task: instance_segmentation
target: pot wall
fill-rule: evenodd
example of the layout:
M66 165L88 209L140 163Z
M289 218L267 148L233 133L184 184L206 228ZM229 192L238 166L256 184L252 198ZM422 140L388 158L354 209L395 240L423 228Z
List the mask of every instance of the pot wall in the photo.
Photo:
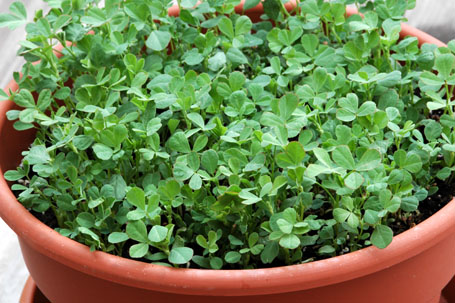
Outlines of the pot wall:
M19 303L50 303L48 299L44 297L44 296L41 292L36 286L36 285L31 277L29 277L26 282L22 292L21 295Z
M344 282L300 291L280 293L280 289L268 289L277 293L267 295L219 296L216 289L211 289L210 285L206 285L206 295L192 295L176 294L138 288L111 282L74 269L58 262L49 257L37 252L20 238L20 243L25 261L31 274L37 282L40 289L53 303L99 303L101 298L105 302L154 302L171 303L175 302L198 303L207 303L215 301L219 303L230 303L234 301L240 303L258 302L273 303L281 301L294 302L317 303L341 302L352 303L357 302L382 303L406 302L421 303L439 302L441 290L451 279L455 270L455 233L444 241L409 259L396 265L374 273ZM284 270L282 276L264 277L266 279L289 279ZM337 268L321 268L321 270L328 270L336 272ZM255 285L244 285L245 289L252 288L252 293ZM341 259L338 268L344 266ZM128 275L127 268L124 274ZM180 283L176 280L171 283ZM187 281L181 281L183 285Z

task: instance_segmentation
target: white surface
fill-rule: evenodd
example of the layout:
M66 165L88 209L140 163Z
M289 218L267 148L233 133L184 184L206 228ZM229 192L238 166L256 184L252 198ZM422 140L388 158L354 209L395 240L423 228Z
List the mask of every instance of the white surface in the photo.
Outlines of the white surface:
M28 273L23 262L17 239L15 235L4 222L0 218L0 303L17 303ZM408 14L410 24L430 33L445 41L455 38L455 23L452 17L455 7L455 0L417 0L417 8ZM2 75L0 82L1 87L4 87L12 77L12 71L16 70L20 67L21 61L15 58L15 53L18 48L16 43L25 37L24 29L19 29L13 32L7 30L1 29L0 36L2 43L2 47L0 47L0 68ZM25 3L28 10L29 16L33 16L33 11L39 7L43 7L43 0L21 0ZM6 12L10 4L14 0L0 0L0 12Z
M0 219L0 303L10 303L19 302L20 293L25 283L25 281L28 276L28 272L26 268L22 257L17 238L13 231Z

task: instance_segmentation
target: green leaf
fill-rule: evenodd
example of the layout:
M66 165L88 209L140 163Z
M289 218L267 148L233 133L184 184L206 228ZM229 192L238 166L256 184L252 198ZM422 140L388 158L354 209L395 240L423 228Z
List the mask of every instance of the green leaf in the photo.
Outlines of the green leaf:
M93 145L93 150L98 158L104 160L109 160L112 156L113 154L113 150L109 147L103 144L97 143Z
M343 108L341 108L337 110L336 115L337 119L342 120L340 121L348 122L353 121L356 117L357 116L353 113Z
M365 212L363 219L367 224L374 225L378 223L380 219L378 215L378 212L370 209L367 209Z
M246 0L244 3L243 8L244 10L248 10L257 6L260 2L260 0Z
M150 231L148 235L148 239L152 242L153 242L157 243L162 241L165 240L168 234L168 230L167 228L163 226L155 225Z
M401 204L401 200L399 197L395 196L390 199L387 199L384 204L384 208L388 210L389 212L394 213L400 208Z
M146 73L142 72L141 72L137 74L136 74L134 78L131 83L131 87L135 87L139 88L143 86L147 80L148 79L148 75Z
M341 98L338 103L340 107L352 113L356 113L358 110L358 99L357 95L353 94L354 93L349 93L345 98Z
M320 175L321 174L327 174L332 173L332 169L331 169L326 166L324 166L316 164L310 164L307 168L305 172L310 178L315 178L315 177Z
M194 174L194 170L193 170L186 165L187 164L181 163L179 162L174 165L174 171L173 169L174 177L179 181L183 181L187 180Z
M44 18L40 18L36 23L37 29L44 37L50 37L52 34L52 30L50 24L48 20Z
M422 162L420 156L419 156L416 154L408 154L404 164L403 167L404 168L410 172L413 173L417 173L421 170L422 166Z
M21 107L28 108L35 108L35 102L33 97L29 90L25 89L21 89L19 93L14 97L14 102Z
M205 127L204 119L202 117L199 113L191 112L193 113L189 113L187 116L192 122L198 126L198 127L203 128Z
M240 90L243 86L245 82L245 76L243 73L235 71L236 72L232 72L229 76L229 84L233 92Z
M289 222L286 220L282 219L278 219L276 222L277 226L279 227L280 231L286 234L290 234L292 232L293 228L293 223Z
M303 47L308 55L313 56L315 52L319 45L319 40L317 36L313 34L306 34L302 36L301 41Z
M415 196L412 196L408 197L403 197L401 203L401 209L407 212L412 212L417 210L419 205L419 201Z
M342 223L346 221L349 217L351 214L352 213L344 209L340 208L335 208L333 211L333 216L336 221L340 223Z
M148 239L146 226L144 222L140 220L137 221L129 222L126 227L126 232L127 234L130 238L139 242L147 243Z
M386 112L382 111L376 111L374 115L374 124L378 126L379 129L384 129L387 125L389 121Z
M48 108L52 101L51 95L51 91L49 89L45 89L40 92L37 102L37 106L39 110L44 111Z
M286 94L280 99L279 104L280 117L284 120L288 120L290 118L297 107L299 103L299 100L296 94Z
M182 0L180 4L182 7L187 9L195 7L196 3L197 5L197 0Z
M313 152L316 157L323 165L327 167L331 167L333 162L332 161L328 153L325 149L319 148L315 148L314 147Z
M21 26L27 22L27 14L26 9L23 3L18 1L11 3L9 9L11 13L12 14L0 14L0 27L7 27L13 30L20 26Z
M370 101L365 101L360 107L357 112L357 116L359 116L360 117L374 114L374 113L376 109L376 105L374 102Z
M187 153L191 153L191 149L188 140L183 132L178 132L173 135L172 135L168 141L170 147L172 151Z
M329 255L334 253L336 251L334 247L330 245L325 245L320 248L319 247L318 253L321 254L325 254Z
M116 174L111 177L110 183L111 185L114 189L114 196L116 199L117 200L121 200L125 197L126 193L126 189L127 185L125 181L121 175Z
M279 242L280 246L284 248L290 249L294 249L298 247L300 244L300 240L296 235L292 234L289 234L282 236Z
M382 160L381 155L379 151L375 149L367 149L369 150L365 151L358 163L356 165L356 170L361 171L368 171L372 170L376 168L381 164Z
M266 244L263 251L261 253L260 258L261 256L261 261L265 264L269 264L273 262L276 257L278 256L279 250L279 246L277 242L273 241L270 241L266 243Z
M208 141L208 137L205 135L200 135L196 140L194 143L193 147L193 151L195 152L199 152L200 151L207 145Z
M201 177L197 174L194 174L191 178L189 184L190 188L194 190L199 190L202 186L202 181Z
M169 32L165 31L157 30L153 30L150 34L146 41L146 46L151 49L157 51L161 51L165 49L169 43L171 39L171 35Z
M226 262L231 264L239 262L241 258L241 254L235 251L229 251L225 256L225 258L224 258Z
M260 122L262 124L266 126L270 126L271 127L275 126L276 127L280 127L284 126L284 122L281 118L274 114L270 112L264 112L261 117Z
M352 173L344 179L344 182L346 186L350 189L355 190L359 188L364 182L365 180L363 177L363 176L356 172L354 172Z
M335 51L335 49L331 47L321 48L320 46L319 52L318 50L317 56L314 62L316 65L328 68L334 67L336 63L335 64L334 57L336 56Z
M224 52L217 52L215 55L208 59L208 65L209 69L216 72L217 71L221 69L226 63L226 56Z
M263 200L254 194L246 190L242 190L239 194L239 198L244 199L244 201L242 201L242 204L249 205L255 204L256 203Z
M223 260L221 258L217 257L211 257L210 260L210 265L212 269L221 269L223 265Z
M391 228L387 226L383 225L380 225L376 226L372 234L370 239L372 244L377 247L381 249L385 248L392 242L393 238L393 232Z
M235 23L235 35L237 36L249 33L252 27L252 22L248 16L244 15L238 17Z
M399 167L403 168L405 164L407 155L405 151L400 149L401 150L397 150L394 154L394 160Z
M56 31L60 29L69 24L72 18L71 16L67 15L60 15L57 19L53 25L53 30Z
M285 167L295 165L299 165L303 160L305 156L305 152L303 147L300 143L300 142L293 141L288 144L285 148L285 152L277 155L277 161L280 167Z
M369 30L370 28L371 27L367 24L363 22L357 21L351 21L349 24L350 30L353 31L358 31Z
M199 64L204 60L204 56L198 52L199 51L195 48L194 48L184 54L182 58L184 62L190 66L198 65Z
M14 170L10 170L4 173L4 178L9 181L16 181L23 178L26 175L21 171Z
M435 68L438 72L438 76L439 74L441 76L443 80L448 80L452 73L455 63L455 56L452 54L440 54L440 55L436 57L435 64Z
M228 59L230 62L238 65L243 64L248 64L248 60L246 56L242 53L242 51L237 48L233 47L231 47L228 51L226 55Z
M445 180L449 177L451 176L452 172L450 168L449 167L445 167L441 169L440 169L437 174L437 178L439 178L441 180Z
M401 31L401 23L400 21L396 21L389 18L390 19L387 19L383 22L382 27L386 35L389 39L387 40L391 41L395 41L398 40L400 31Z
M442 128L441 124L433 120L430 120L428 124L426 124L424 131L424 133L426 137L430 142L434 141L439 138L442 132Z
M37 164L45 164L51 161L51 158L45 146L41 145L37 145L39 146L33 146L29 151L26 157L25 158L28 162L28 163L32 165Z
M140 188L136 187L133 187L127 192L126 197L129 203L130 203L140 209L145 210L145 195L144 191Z
M93 7L87 11L87 15L81 17L80 21L83 23L90 25L94 27L99 27L103 25L107 22L109 21L105 13L105 11L97 7Z
M147 128L146 126L147 132L147 136L151 136L155 133L162 127L161 120L160 118L152 118L147 124Z
M96 234L91 230L85 227L78 227L77 230L83 234L87 235L92 239L96 241L99 247L100 242L99 237L97 234Z
M444 84L444 80L440 78L433 73L428 71L424 71L420 76L420 80L424 83L431 86L440 86Z
M203 248L204 248L208 249L209 247L208 243L204 236L200 235L197 235L196 237L196 241L198 244L199 245Z
M93 137L84 135L80 135L73 138L73 143L75 147L79 150L85 150L91 146L94 141Z
M398 169L394 169L390 174L387 181L390 185L392 185L400 183L403 179L403 171Z
M170 200L174 199L180 192L180 187L179 183L175 180L171 180L173 179L167 181L165 186L164 189L164 193L166 197Z
M205 151L202 155L201 163L203 168L210 174L214 174L218 166L218 162L219 158L217 153L213 150L212 149Z
M193 256L193 249L186 247L173 247L171 251L168 259L170 263L177 264L185 264L190 261Z
M147 253L149 249L149 245L145 243L138 243L140 244L135 244L131 246L129 250L129 254L131 258L140 258L144 257Z
M265 0L262 2L264 11L267 16L273 20L275 20L278 18L280 11L280 5L278 1L281 1L279 0Z
M254 232L250 234L248 238L248 246L252 247L258 242L259 238L259 234L255 232Z
M348 146L344 145L341 145L336 147L332 154L333 161L338 165L345 169L351 170L355 169L355 163L350 150Z
M196 152L192 152L187 155L187 163L189 167L195 171L196 171L199 169L200 165L200 160L198 155Z
M225 17L224 17L219 21L218 26L218 27L222 33L226 36L231 40L233 40L235 36L234 31L233 23L232 22L229 18Z
M128 235L126 233L120 232L113 232L109 234L108 238L108 242L114 244L120 243L125 241L129 239Z
M76 217L76 221L80 226L85 227L89 229L93 227L95 222L95 217L91 214L87 212L83 212L77 215L79 216Z

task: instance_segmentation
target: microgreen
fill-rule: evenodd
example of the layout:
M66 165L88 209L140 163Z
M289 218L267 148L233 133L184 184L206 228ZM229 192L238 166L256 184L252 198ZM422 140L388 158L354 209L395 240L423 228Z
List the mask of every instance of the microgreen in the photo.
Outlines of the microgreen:
M21 76L14 75L20 89L9 96L21 109L8 111L7 116L17 130L36 129L36 137L16 170L4 172L5 179L19 182L12 186L20 202L33 212L47 212L56 217L59 233L99 250L157 264L179 267L222 268L257 268L301 263L357 250L370 245L384 248L392 242L394 222L404 221L419 209L419 204L439 189L434 184L450 183L455 169L455 120L453 94L455 82L455 41L447 47L424 45L420 48L415 37L398 40L404 13L415 6L415 1L296 0L296 7L288 13L282 0L246 0L244 11L262 3L265 11L259 21L235 12L240 0L220 1L177 0L181 16L167 16L171 0L106 0L103 6L96 0L48 0L51 10L46 14L36 12L34 21L26 26L27 40L21 42L19 54L26 59ZM15 28L23 24L27 18L24 6L15 1L7 14L0 14L0 25ZM356 4L364 15L345 16L346 4ZM53 52L58 42L64 47Z

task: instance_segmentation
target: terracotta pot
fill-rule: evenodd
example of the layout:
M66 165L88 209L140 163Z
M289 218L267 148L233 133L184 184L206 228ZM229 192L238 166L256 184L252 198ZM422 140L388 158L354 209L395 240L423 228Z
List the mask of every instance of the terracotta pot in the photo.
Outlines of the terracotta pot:
M27 280L22 292L19 303L51 303L42 293L37 287L35 283L30 276ZM441 298L439 303L455 303L455 276L443 290Z
M20 161L21 151L32 141L33 133L15 132L5 113L15 106L10 102L0 103L0 179L0 215L18 235L24 258L31 275L41 290L53 303L108 302L184 302L189 303L222 302L307 302L327 303L332 302L354 302L384 303L403 302L422 303L439 302L442 289L455 275L455 199L430 218L411 229L395 237L390 246L382 250L370 247L345 255L301 265L253 270L216 270L178 269L148 264L99 252L90 252L88 247L62 236L33 217L16 199L3 177L3 172L15 168ZM404 25L402 34L418 36L420 43L428 42L443 45L443 43L415 29ZM261 7L247 11L254 19L261 14ZM17 85L12 81L5 89L18 90ZM177 13L172 8L171 13Z
M49 301L41 292L36 286L36 285L31 277L29 277L25 285L21 295L20 303L50 303ZM451 303L455 302L455 278L450 281L443 291L443 295L441 298L440 303Z
M49 301L42 293L37 287L35 283L31 277L29 277L25 285L21 295L20 302L18 303L50 303ZM455 276L443 290L441 298L439 303L455 303Z
M43 295L41 291L37 288L35 283L31 277L30 276L27 280L22 292L19 303L50 303L48 299Z

